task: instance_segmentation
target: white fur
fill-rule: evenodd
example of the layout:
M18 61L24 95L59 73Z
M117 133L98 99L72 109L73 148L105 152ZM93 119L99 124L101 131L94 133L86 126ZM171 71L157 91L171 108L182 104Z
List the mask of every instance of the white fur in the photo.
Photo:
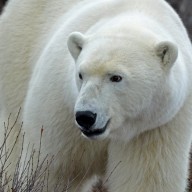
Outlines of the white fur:
M1 120L5 122L9 113L17 114L19 108L22 107L22 113L16 131L23 120L24 121L23 130L26 134L26 139L37 145L41 127L44 127L42 146L42 156L49 154L55 154L55 160L50 171L50 190L53 190L57 177L64 177L63 186L67 185L69 176L73 178L79 175L69 190L73 192L78 189L83 181L93 174L103 174L105 169L107 154L107 141L89 141L83 138L77 128L74 115L77 111L91 111L97 114L97 118L92 130L101 130L108 124L106 131L101 135L91 137L97 139L109 137L111 139L108 150L108 159L105 184L110 192L147 192L151 191L162 192L180 192L185 191L188 165L188 157L191 141L191 74L192 50L190 42L182 23L175 12L162 0L104 0L93 1L89 0L54 0L11 0L0 20L0 89L1 107L2 113ZM109 81L115 75L122 76L122 81L117 83ZM79 80L79 73L82 73L83 80ZM114 168L120 162L121 162L114 171L110 174Z

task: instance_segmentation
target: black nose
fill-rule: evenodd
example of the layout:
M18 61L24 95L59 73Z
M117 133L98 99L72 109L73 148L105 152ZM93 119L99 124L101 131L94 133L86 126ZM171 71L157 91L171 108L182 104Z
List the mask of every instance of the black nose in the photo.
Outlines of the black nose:
M93 113L90 111L80 111L76 113L76 120L79 125L83 128L87 130L91 128L94 124L96 120L97 114Z

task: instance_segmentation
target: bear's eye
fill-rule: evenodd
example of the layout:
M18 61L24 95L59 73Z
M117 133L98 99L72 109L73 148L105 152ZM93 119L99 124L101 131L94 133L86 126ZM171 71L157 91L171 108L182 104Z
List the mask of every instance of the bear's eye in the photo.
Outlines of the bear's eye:
M83 78L81 73L79 73L79 79L81 79L82 81Z
M118 82L122 81L122 77L118 75L115 75L111 77L110 80L112 82Z

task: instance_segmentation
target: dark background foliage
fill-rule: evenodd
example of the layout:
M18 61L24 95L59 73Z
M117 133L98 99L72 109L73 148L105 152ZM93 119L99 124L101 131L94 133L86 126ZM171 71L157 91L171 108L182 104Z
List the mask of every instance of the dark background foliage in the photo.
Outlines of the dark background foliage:
M192 40L192 0L167 0L175 9L179 14L187 28L190 36Z
M167 0L174 8L178 13L182 19L184 23L187 28L190 37L192 40L192 0ZM0 14L2 11L4 6L7 2L7 0L0 0ZM189 190L192 192L192 170L191 172L191 177L189 179ZM192 160L191 162L191 169L192 167Z
M0 0L0 13L1 11L7 0Z

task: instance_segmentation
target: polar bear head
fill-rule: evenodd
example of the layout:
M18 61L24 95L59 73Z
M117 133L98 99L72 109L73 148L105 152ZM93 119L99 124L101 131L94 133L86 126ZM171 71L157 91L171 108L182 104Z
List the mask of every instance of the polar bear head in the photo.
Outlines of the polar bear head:
M104 138L108 136L111 138L119 138L128 140L133 137L146 130L152 129L168 122L178 111L182 102L182 97L175 82L174 76L177 60L178 54L178 50L176 45L170 41L162 40L149 32L140 32L130 31L129 34L121 34L117 35L109 34L84 35L78 32L71 33L68 39L68 48L76 64L76 81L79 92L74 111L77 125L81 130L84 136L91 138Z

